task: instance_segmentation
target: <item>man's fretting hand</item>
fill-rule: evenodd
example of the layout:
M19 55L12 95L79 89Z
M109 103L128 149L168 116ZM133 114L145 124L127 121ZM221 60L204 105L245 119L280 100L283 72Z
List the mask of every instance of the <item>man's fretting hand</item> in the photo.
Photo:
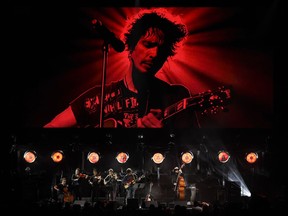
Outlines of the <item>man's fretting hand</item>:
M151 109L149 113L141 118L140 117L137 121L137 127L140 128L161 128L163 127L162 118L161 120L162 115L162 111L159 109Z

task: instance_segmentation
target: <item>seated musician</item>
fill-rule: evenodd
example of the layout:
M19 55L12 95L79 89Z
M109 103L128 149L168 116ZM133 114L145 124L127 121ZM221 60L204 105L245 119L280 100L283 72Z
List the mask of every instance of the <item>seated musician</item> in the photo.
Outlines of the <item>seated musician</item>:
M61 203L70 202L72 203L74 201L74 197L70 191L69 190L69 185L67 184L67 180L64 176L62 179L61 177L60 183L53 186L55 187L53 187L57 192L57 202Z

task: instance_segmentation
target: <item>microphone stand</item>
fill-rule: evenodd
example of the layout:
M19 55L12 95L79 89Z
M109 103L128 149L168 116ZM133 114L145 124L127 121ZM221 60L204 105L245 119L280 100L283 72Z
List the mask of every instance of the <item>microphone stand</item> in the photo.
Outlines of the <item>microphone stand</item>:
M109 45L110 44L106 41L105 40L102 48L103 54L102 75L101 82L101 91L100 108L100 118L99 127L102 128L103 128L103 124L104 122L103 118L104 114L104 105L105 89L106 77L107 65L108 59Z

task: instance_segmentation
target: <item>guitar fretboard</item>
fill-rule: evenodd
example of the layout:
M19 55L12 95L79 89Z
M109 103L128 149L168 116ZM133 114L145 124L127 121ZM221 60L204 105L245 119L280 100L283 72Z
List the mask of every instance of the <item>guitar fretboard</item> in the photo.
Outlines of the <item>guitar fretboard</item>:
M194 106L196 107L198 103L199 105L201 101L202 103L202 98L198 96L196 97L186 98L168 107L164 110L163 117L164 120L186 109L187 107Z

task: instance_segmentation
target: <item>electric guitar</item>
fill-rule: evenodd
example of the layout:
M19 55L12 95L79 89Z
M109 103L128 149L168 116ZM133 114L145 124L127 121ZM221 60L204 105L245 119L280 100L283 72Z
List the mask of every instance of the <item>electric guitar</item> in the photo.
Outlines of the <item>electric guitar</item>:
M223 106L230 104L232 96L232 89L225 86L221 86L214 90L210 90L205 92L194 95L191 97L182 99L176 103L169 106L163 111L162 122L173 116L189 108L196 111L201 111L202 114L216 114L220 110L225 110ZM113 118L109 118L104 121L104 128L117 128L117 121ZM129 127L131 128L135 128L138 126L135 124Z
M124 188L126 189L133 185L137 182L141 180L141 179L145 177L144 173L143 175L142 175L136 179L132 180L128 182L124 183Z

